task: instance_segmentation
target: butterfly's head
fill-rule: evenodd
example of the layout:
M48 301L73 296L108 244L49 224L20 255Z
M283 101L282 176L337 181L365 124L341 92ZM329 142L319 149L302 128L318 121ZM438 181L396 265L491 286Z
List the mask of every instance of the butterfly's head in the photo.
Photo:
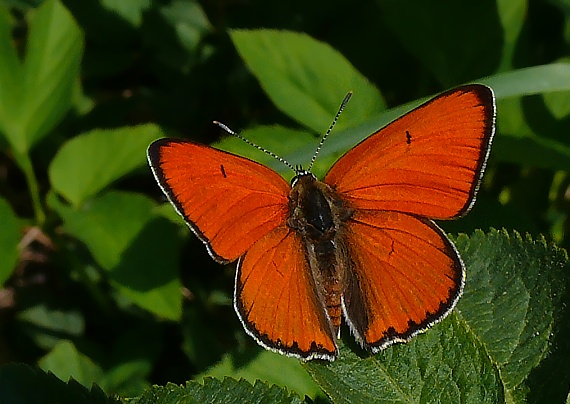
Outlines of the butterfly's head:
M295 169L296 174L291 181L291 186L294 187L299 181L300 180L308 180L310 179L315 180L317 179L315 175L309 171L308 170L304 170L301 166L296 166Z

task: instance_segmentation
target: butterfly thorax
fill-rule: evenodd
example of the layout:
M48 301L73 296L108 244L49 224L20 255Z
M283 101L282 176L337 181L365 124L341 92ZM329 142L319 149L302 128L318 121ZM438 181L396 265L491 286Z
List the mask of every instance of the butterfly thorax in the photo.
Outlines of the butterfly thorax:
M303 172L294 178L289 196L289 216L287 225L296 232L301 239L306 251L306 255L311 271L311 277L316 292L324 306L330 320L333 333L337 336L340 325L342 313L341 301L344 290L346 269L349 265L344 232L344 224L351 216L353 211L330 186L320 181L311 173Z

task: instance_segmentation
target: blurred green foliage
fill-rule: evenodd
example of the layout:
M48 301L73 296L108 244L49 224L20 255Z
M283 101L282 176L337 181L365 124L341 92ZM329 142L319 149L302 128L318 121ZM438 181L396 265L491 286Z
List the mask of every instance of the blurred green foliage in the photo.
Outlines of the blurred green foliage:
M563 249L569 246L570 175L570 2L562 0L406 1L255 1L251 2L172 0L0 0L0 282L0 364L21 362L54 374L69 385L37 370L11 365L0 368L0 401L16 399L31 384L38 387L23 402L55 396L113 403L112 393L146 402L186 399L223 401L260 397L268 401L301 402L307 396L318 400L471 401L561 402L568 396L570 348L567 258ZM219 120L295 164L306 164L348 90L355 94L324 148L313 171L321 176L344 151L430 95L467 82L483 82L494 88L498 103L498 129L488 169L474 210L464 219L440 224L452 234L467 233L457 239L468 269L466 292L452 316L408 345L392 347L371 358L344 340L340 360L331 365L314 362L307 364L260 349L244 332L232 309L234 267L217 265L166 202L152 177L144 154L149 142L164 136L182 137L217 146L262 161L290 178L291 174L269 157L235 139L224 138L212 120ZM226 376L244 378L254 384L222 379ZM489 231L489 227L506 228L508 232ZM532 235L521 239L515 231Z

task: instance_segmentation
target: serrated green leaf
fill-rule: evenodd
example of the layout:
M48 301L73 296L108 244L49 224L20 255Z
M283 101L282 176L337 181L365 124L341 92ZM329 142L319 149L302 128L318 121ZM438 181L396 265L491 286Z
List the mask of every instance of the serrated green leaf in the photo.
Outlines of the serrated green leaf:
M116 180L138 168L146 165L146 149L152 141L162 137L162 131L158 126L150 124L133 127L124 127L112 130L94 130L76 137L64 144L52 161L49 168L49 176L53 188L67 199L72 205L77 206L109 185Z
M0 106L0 129L18 155L23 156L41 139L54 128L71 106L73 87L76 83L83 46L82 33L70 13L56 0L47 0L34 12L31 20L26 50L26 56L22 65L14 60L15 51L8 48L12 45L10 37L3 28L0 37L0 41L10 41L0 45L6 52L0 66L8 68L3 72L0 84L7 84L0 92ZM5 13L2 19L6 22Z
M374 356L363 359L353 351L342 345L339 359L329 364L325 364L314 361L304 365L334 402L382 402L399 403L422 402L454 403L461 402L494 403L502 402L503 394L499 373L489 358L483 345L471 337L468 327L453 314L446 320L413 339L410 343L391 347Z
M72 378L86 387L90 387L94 383L99 382L103 374L103 370L86 356L77 351L72 342L68 341L62 340L47 354L42 358L38 362L39 367L45 371L50 371L63 381L68 381Z
M45 373L41 371L22 364L11 364L0 367L0 402L5 403L34 404L50 402L69 403L114 404L121 404L119 400L107 396L97 385L92 385L89 390L82 385L73 380L66 383L59 379L52 373Z
M563 303L569 296L570 275L568 271L566 253L554 247L550 247L542 240L534 241L528 237L523 239L517 234L510 235L505 232L493 231L487 234L478 231L469 239L465 236L459 237L456 244L461 253L468 269L465 292L456 309L475 335L485 346L494 363L498 366L507 395L520 403L524 400L534 379L538 377L542 396L546 402L561 402L567 393L567 388L560 389L561 384L567 386L570 381L570 367L553 372L551 362L564 362L570 350L570 328L567 324L569 314Z
M310 396L313 400L317 396L322 393L320 389L307 373L298 360L268 351L260 349L258 354L243 363L236 363L232 354L226 354L219 363L209 369L205 372L197 376L195 380L201 380L207 377L213 377L220 380L226 377L230 377L234 379L244 379L252 383L259 379L291 390L302 396Z
M328 365L314 361L304 364L333 401L366 402L377 400L384 402L450 402L561 402L567 397L570 380L570 368L564 365L570 354L570 311L563 302L568 301L570 278L567 255L563 250L547 246L543 240L536 241L496 230L484 235L480 230L470 238L464 235L459 237L456 244L465 262L467 270L467 281L464 293L455 311L446 320L413 339L410 343L389 348L374 356L363 354L364 359L359 358L360 349L341 347L340 358Z
M19 220L6 200L0 197L0 221L2 228L0 232L0 285L2 285L11 275L17 263L19 255L18 246L22 236L21 233L21 225Z
M337 51L327 44L318 41L305 34L285 31L269 30L231 30L230 35L237 50L274 104L286 114L317 133L323 133L328 128L344 97L348 91L354 91L354 95L347 107L342 120L337 124L340 128L353 126L385 108L384 102L378 90L363 76Z
M216 379L208 378L199 383L190 381L184 386L180 386L169 383L165 386L155 386L144 392L142 396L131 401L132 404L149 404L162 403L166 404L191 403L236 403L240 402L273 404L274 403L304 403L305 401L295 394L277 386L268 384L258 380L253 385L244 380L236 380L227 378L222 381Z
M152 214L156 203L147 197L140 194L121 192L109 192L84 203L79 209L75 209L60 202L55 195L51 194L47 201L63 218L65 231L82 241L93 255L94 259L107 271L110 278L123 294L140 306L162 317L175 320L181 317L181 307L180 282L177 277L178 265L177 261L179 244L175 225L162 218L157 218Z

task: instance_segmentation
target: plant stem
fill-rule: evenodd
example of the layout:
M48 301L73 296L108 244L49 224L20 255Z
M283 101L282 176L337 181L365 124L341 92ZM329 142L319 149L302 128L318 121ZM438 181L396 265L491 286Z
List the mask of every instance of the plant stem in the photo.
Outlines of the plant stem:
M44 224L46 216L42 206L41 201L37 179L35 175L31 161L28 154L20 154L17 159L18 162L25 175L27 182L35 214L37 224L40 228Z

